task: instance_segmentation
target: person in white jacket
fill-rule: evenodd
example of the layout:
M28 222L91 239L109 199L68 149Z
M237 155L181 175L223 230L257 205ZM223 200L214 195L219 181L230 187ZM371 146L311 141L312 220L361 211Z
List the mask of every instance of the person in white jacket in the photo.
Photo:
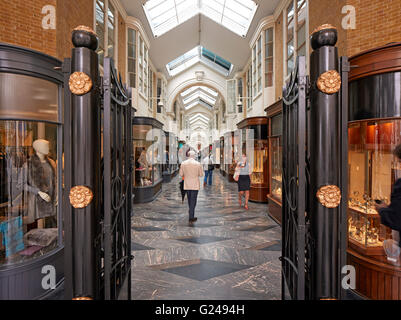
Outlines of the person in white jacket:
M203 169L205 173L204 181L204 185L205 187L208 183L210 187L212 184L212 179L214 167L214 164L213 159L211 154L210 154L204 158L202 162L203 166Z

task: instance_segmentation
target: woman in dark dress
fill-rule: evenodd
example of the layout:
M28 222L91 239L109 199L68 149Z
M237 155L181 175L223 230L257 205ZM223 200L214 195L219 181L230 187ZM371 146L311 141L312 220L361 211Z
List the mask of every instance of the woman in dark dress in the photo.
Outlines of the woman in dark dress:
M239 198L239 205L242 206L242 197L245 193L245 209L248 210L248 204L250 188L251 181L250 179L251 169L247 160L246 154L242 154L242 159L237 164L236 170L240 171L239 172L238 184Z

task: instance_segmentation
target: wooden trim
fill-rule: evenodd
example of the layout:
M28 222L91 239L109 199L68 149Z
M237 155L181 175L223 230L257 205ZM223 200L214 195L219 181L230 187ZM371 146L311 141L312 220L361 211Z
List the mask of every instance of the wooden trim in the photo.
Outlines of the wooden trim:
M247 118L238 123L237 124L238 129L242 129L248 126L253 125L267 125L268 121L267 117L249 117L251 118Z
M266 113L266 115L268 118L278 114L282 112L283 108L283 106L282 99L280 99L264 109L264 110Z
M358 79L378 74L401 71L401 42L369 50L363 53L357 55L350 58L351 69L349 79L350 82Z

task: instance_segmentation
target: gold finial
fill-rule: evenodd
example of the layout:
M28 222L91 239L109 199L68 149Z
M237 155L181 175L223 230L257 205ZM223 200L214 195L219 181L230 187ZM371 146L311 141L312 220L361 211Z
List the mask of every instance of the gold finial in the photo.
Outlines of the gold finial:
M74 31L84 31L94 34L96 37L96 34L92 28L91 30L91 28L84 25L79 25L81 26L76 26L78 27L74 28Z
M334 26L330 24L324 24L320 26L315 29L312 33L313 34L322 30L327 29L336 29L336 30L338 29Z

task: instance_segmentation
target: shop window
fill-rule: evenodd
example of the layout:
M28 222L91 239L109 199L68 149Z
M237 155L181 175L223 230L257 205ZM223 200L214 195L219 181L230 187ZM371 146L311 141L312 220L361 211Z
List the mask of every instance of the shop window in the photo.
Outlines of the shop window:
M149 67L149 72L148 89L148 106L150 110L153 110L154 99L153 94L153 72Z
M128 45L127 43L128 51L128 78L130 87L135 88L136 88L136 64L137 60L136 53L136 30L129 28L128 29Z
M260 36L257 41L253 48L252 53L252 80L253 96L255 97L261 92L262 86L262 81L261 83L262 77L261 78L262 70L262 41L261 36Z
M242 102L243 92L243 81L242 77L237 80L238 99L238 101L240 101ZM243 107L242 103L241 103L238 107L238 113L242 113L243 111Z
M247 73L247 109L249 109L251 108L253 103L252 94L253 83L252 70L252 65L250 65L248 70Z
M236 80L234 79L230 79L232 80L227 80L227 101L228 113L231 114L235 113L236 99Z
M268 28L270 29L265 30L265 87L272 87L273 85L273 57L274 53L273 36L273 28Z
M291 0L291 2L287 8L285 17L286 21L286 46L285 55L286 67L286 71L287 77L294 70L295 64L296 56L306 56L308 51L306 43L306 37L307 28L306 30L307 8L307 0Z
M1 176L0 201L0 266L21 263L44 255L58 247L58 206L61 201L61 197L58 193L58 167L59 163L58 154L58 125L44 122L28 121L0 121L0 168Z
M271 118L271 134L269 138L271 149L271 182L270 180L271 188L271 196L272 196L281 203L282 199L282 137L282 115L281 113Z
M107 0L95 0L96 19L96 23L95 30L98 37L99 41L97 52L99 55L99 63L103 66L103 60L105 56L115 58L116 40L117 37L116 32L116 10L112 5L111 1Z

